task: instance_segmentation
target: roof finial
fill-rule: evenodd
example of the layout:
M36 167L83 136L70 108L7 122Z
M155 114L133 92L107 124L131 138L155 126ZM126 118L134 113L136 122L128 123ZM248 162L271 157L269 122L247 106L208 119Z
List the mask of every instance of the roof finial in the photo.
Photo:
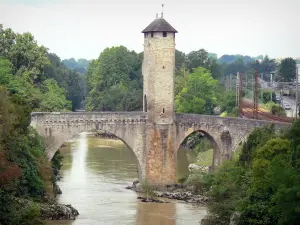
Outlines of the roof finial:
M161 18L163 18L163 12L164 4L162 4L162 9Z

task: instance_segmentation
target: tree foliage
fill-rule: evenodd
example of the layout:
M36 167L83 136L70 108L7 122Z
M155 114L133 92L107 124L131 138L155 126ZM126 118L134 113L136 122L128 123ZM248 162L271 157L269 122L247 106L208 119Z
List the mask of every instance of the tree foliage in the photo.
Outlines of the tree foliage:
M5 87L0 86L0 159L0 223L3 224L20 224L30 213L19 207L14 200L14 197L31 199L41 201L47 189L47 184L51 183L51 168L45 156L45 151L42 138L32 129L28 127L30 120L30 115L31 109L25 98L18 94L11 94ZM32 217L37 217L40 215L36 215Z
M88 66L89 64L89 60L81 58L76 61L74 58L69 58L71 59L66 59L62 60L62 62L67 68L71 70L75 70L77 72L81 74L85 74Z
M33 110L44 111L63 111L71 109L71 99L73 108L74 109L78 108L83 98L83 94L79 94L83 88L82 84L83 80L78 73L69 70L64 66L56 55L48 53L47 48L38 45L32 34L28 33L21 34L15 33L10 29L4 29L0 24L0 206L0 224L6 225L13 224L41 224L41 220L37 219L40 215L40 210L35 206L22 207L20 200L25 198L28 201L43 201L45 196L52 196L52 178L53 172L50 164L46 158L44 143L42 138L38 135L36 131L29 126L31 117L30 114Z
M278 74L282 79L282 81L289 82L290 82L296 79L296 61L292 58L286 58L282 60L279 66L279 74Z
M211 188L207 193L211 200L208 206L209 212L207 219L214 224L229 224L231 216L237 212L235 223L238 225L283 225L288 224L295 225L299 223L300 216L299 212L300 206L299 196L300 182L299 167L300 163L300 120L296 120L287 131L277 133L273 126L268 126L260 128L256 128L249 136L247 140L243 145L239 159L225 164L213 173L208 175Z
M129 50L123 46L107 48L102 52L97 60L92 60L90 63L86 73L87 87L88 93L86 101L86 108L90 111L94 110L105 111L127 111L141 110L142 106L142 86L141 65L142 61L140 55L134 52Z
M54 79L57 84L65 91L58 91L56 95L58 101L63 98L67 98L67 100L72 101L72 110L79 109L84 98L84 79L77 73L66 68L57 55L48 52L46 47L38 45L32 34L28 33L21 34L15 33L9 28L4 30L1 24L0 27L0 41L1 45L0 50L0 85L5 85L13 93L17 93L25 97L25 98L32 109L42 110L41 105L42 102L48 101L49 89L46 85L49 84L49 80ZM64 104L59 104L63 107L57 108L46 107L49 111L58 110L71 109Z
M225 89L224 94L220 95L220 99L219 103L220 103L221 112L226 112L230 114L235 114L237 109L236 104L236 92L230 90L226 90Z
M218 81L213 78L209 70L204 68L200 67L194 70L194 72L189 75L187 79L187 85L182 88L182 89L175 98L176 106L176 111L179 112L206 114L213 114L213 110L215 105L217 101L217 94Z

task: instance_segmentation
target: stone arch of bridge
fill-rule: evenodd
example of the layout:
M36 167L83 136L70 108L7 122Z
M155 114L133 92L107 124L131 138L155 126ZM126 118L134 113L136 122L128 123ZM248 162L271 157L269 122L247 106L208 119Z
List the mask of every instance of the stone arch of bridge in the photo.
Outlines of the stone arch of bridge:
M44 134L42 134L45 140L47 155L48 159L50 160L52 159L54 155L64 143L80 134L80 133L85 132L89 132L104 131L111 135L115 136L117 138L124 143L128 149L133 152L137 160L138 170L138 174L139 180L145 179L144 178L145 172L141 165L143 162L142 163L141 153L140 155L137 147L139 147L133 142L134 138L127 137L129 136L127 135L122 135L118 134L118 130L115 129L114 132L110 129L100 128L93 128L89 129L85 127L84 129L77 129L75 132L74 129L71 133L69 132L64 132L63 130L59 132L51 131L51 128L46 128Z
M190 129L182 135L179 139L177 143L176 150L176 154L177 154L180 147L185 140L192 135L198 132L201 132L209 141L213 149L213 157L212 166L214 166L216 161L217 156L221 153L220 152L219 146L215 139L211 134L204 130L200 129L196 129L194 130Z

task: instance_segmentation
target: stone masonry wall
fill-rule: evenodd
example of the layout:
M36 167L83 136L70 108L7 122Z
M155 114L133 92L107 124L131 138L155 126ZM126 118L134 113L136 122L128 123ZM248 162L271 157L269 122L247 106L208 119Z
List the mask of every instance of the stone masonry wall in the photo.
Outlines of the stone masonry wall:
M174 147L175 133L174 124L147 124L146 135L146 147L147 151L146 162L146 175L148 182L156 186L163 186L169 184L174 184L176 181L176 152L174 151Z
M174 33L168 33L167 37L163 37L161 32L154 32L154 38L149 35L144 40L144 59L143 63L144 89L144 96L147 96L147 108L149 122L162 123L167 123L172 124L174 120L174 81L175 59L175 42Z
M141 112L133 112L107 113L102 112L100 113L32 113L31 124L45 140L47 148L47 153L49 161L64 142L78 134L85 131L102 130L106 131L115 135L123 141L135 154L137 158L139 166L139 180L147 179L151 183L158 186L176 183L176 170L177 150L184 139L189 135L195 131L201 131L205 133L213 145L214 151L213 165L218 166L225 159L230 159L233 152L241 141L245 141L250 132L255 128L272 123L268 121L253 120L249 119L225 118L215 116L211 116L190 114L176 114L175 120L173 124L157 124L149 121L147 117L147 113ZM283 123L275 123L277 129L289 127L291 124Z
M235 118L230 118L206 115L190 114L176 114L175 119L177 136L175 146L176 152L179 148L179 147L186 137L196 131L200 131L204 132L211 142L214 149L213 166L217 166L221 164L224 159L231 159L234 151L235 151L240 143L246 141L248 136L252 130L256 127L260 127L272 123L271 121L266 121L249 119ZM278 122L274 124L277 130L287 128L291 124Z
M103 130L113 134L123 141L135 154L138 160L139 174L140 179L145 179L145 173L146 154L145 141L145 131L146 115L142 112L135 112L113 113L107 112L109 113L32 113L31 126L37 129L39 134L44 137L48 157L50 161L55 153L63 143L81 132L85 132L99 130Z

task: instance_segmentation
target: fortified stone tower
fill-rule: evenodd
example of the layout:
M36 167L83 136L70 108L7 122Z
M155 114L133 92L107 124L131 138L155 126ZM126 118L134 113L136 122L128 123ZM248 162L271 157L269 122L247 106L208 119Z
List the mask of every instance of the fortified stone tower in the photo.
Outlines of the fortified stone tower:
M164 19L162 14L161 18L157 18L141 32L144 33L144 58L142 70L143 76L144 98L144 111L148 113L148 119L152 122L162 124L172 124L174 120L174 82L175 60L175 34L177 31Z
M169 184L176 182L176 152L174 149L176 137L174 106L174 83L175 61L175 34L177 31L164 19L162 14L161 18L157 18L141 32L144 33L144 58L142 72L143 72L144 96L144 104L143 108L147 115L147 122L145 131L146 167L146 180L153 185L159 186Z

